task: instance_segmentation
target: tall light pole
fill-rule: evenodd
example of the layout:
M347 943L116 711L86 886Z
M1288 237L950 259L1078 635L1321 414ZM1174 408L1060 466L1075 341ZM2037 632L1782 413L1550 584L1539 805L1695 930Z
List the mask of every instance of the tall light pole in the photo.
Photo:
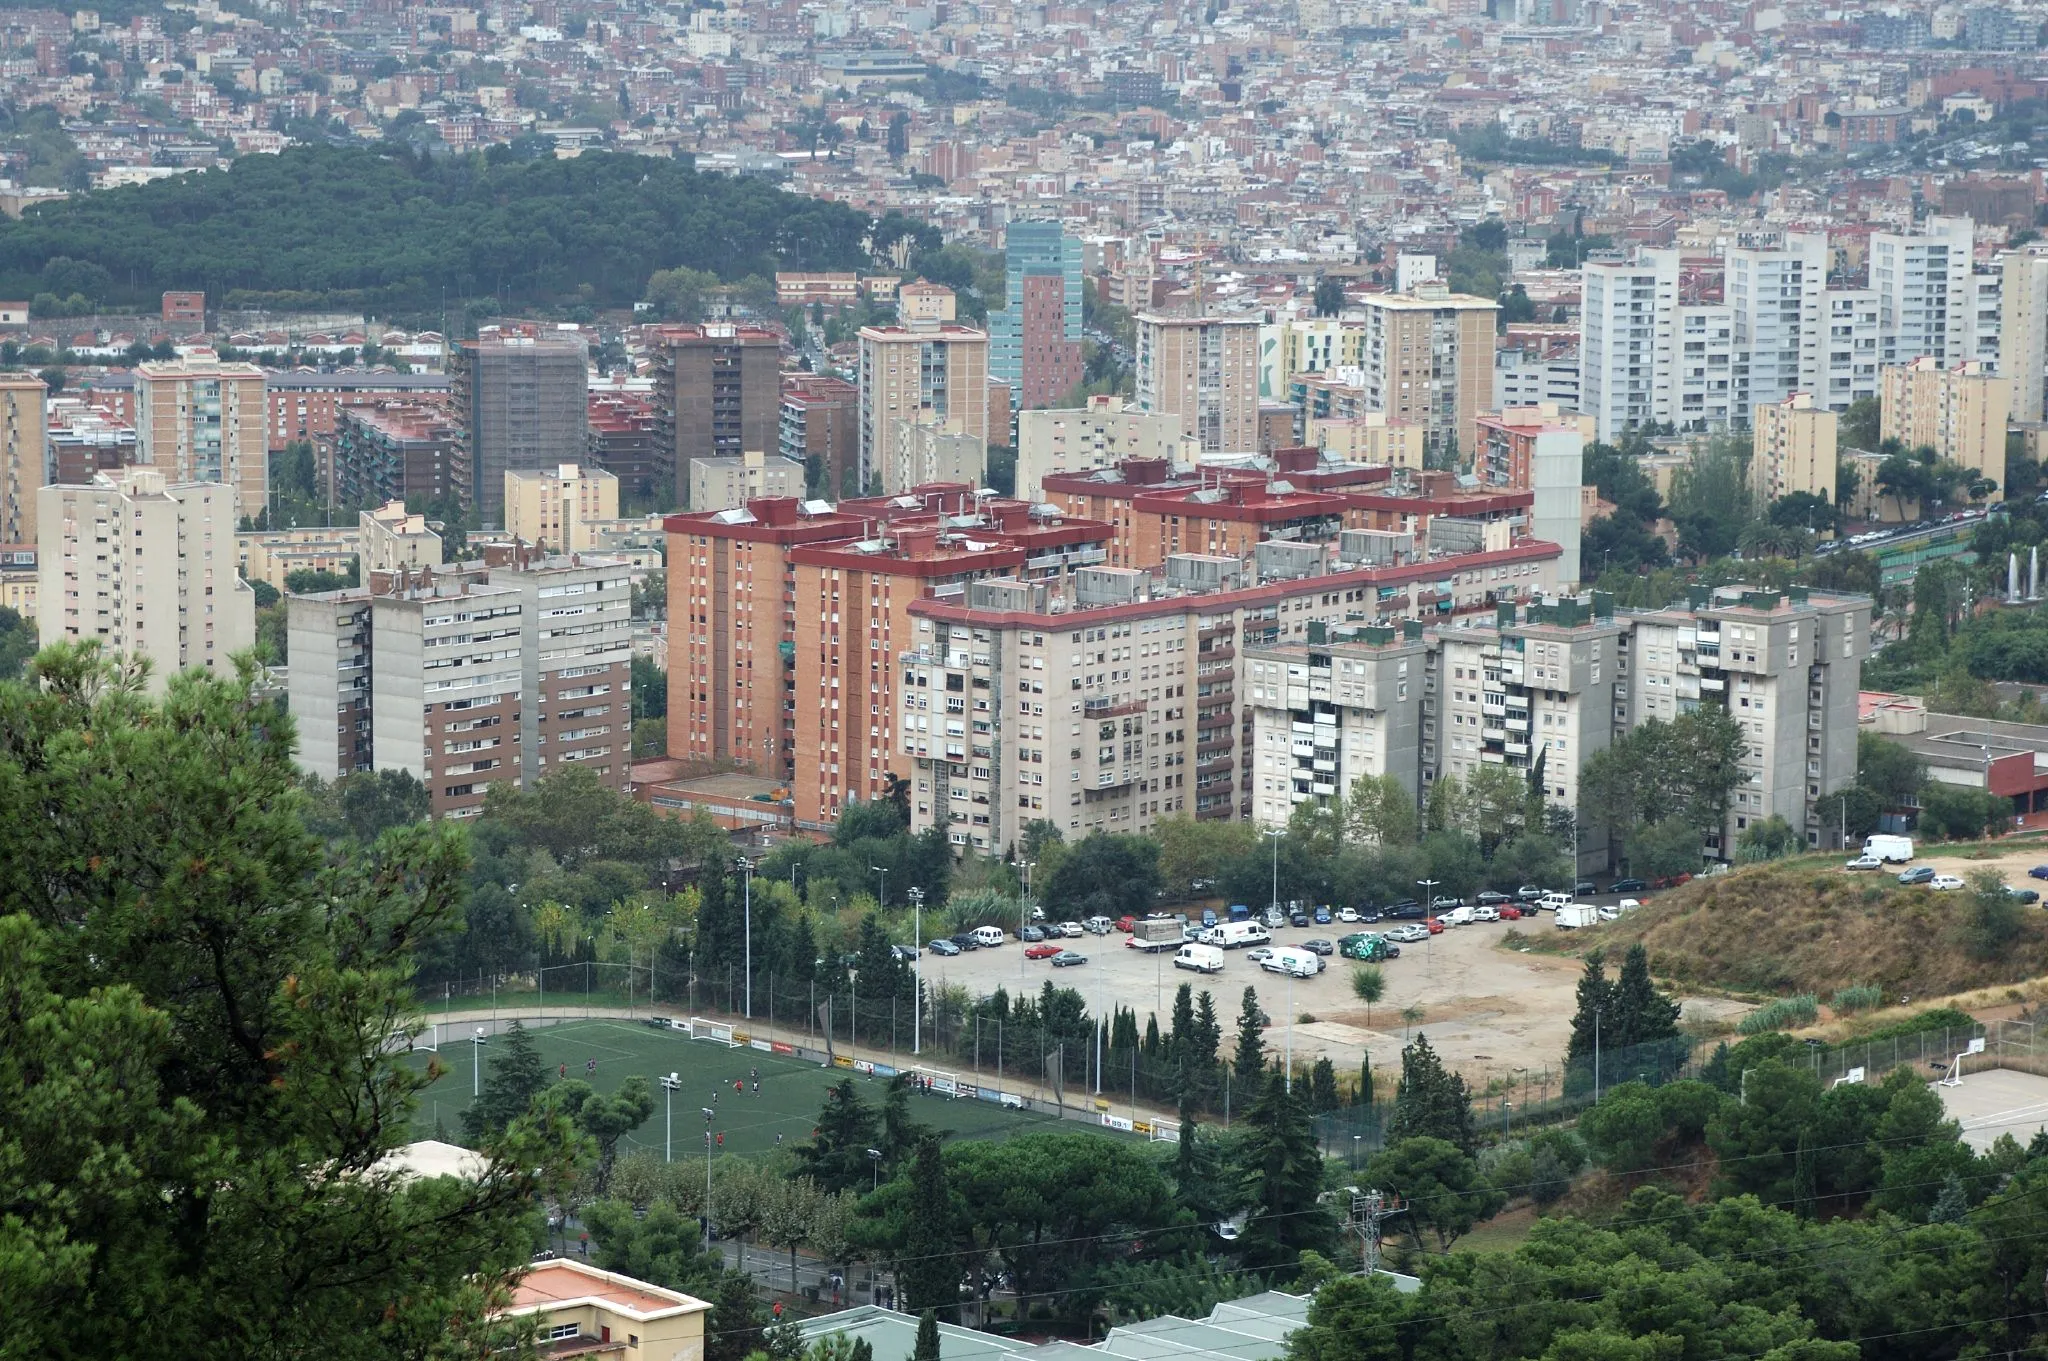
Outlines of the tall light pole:
M1020 924L1019 937L1020 945L1024 938L1024 928L1029 922L1030 875L1035 863L1029 860L1020 862L1022 893L1020 900ZM1019 954L1020 978L1025 974L1025 961L1021 949Z
M1425 901L1426 922L1434 920L1436 913L1434 901L1434 889L1441 882L1431 879L1416 880L1417 887L1424 889ZM1433 943L1435 932L1431 931L1428 936L1426 950L1426 966L1433 972Z
M1280 840L1285 834L1285 829L1267 829L1261 834L1273 839L1272 864L1272 891L1270 910L1275 913L1278 909L1277 886L1277 854Z
M877 873L881 881L881 896L879 906L885 911L887 906L886 893L886 885L887 871L884 867L876 866L871 866L871 871Z
M473 1050L473 1100L480 1095L480 1082L481 1050L488 1042L485 1028L480 1026L475 1028L475 1032L471 1039Z
M715 1113L712 1108L701 1108L707 1124L704 1137L706 1160L706 1190L703 1204L704 1250L708 1254L712 1249L712 1230L711 1209L713 1134L708 1126Z
M913 1004L913 1056L921 1055L921 1025L922 991L921 963L922 959L921 936L921 906L925 895L922 887L913 886L906 893L914 908L914 929L913 966L915 989Z
M747 857L739 857L736 863L743 873L743 924L744 946L743 962L744 980L744 1011L747 1019L752 1020L751 1007L751 873L755 863Z
M666 1120L664 1151L664 1162L672 1162L673 1104L673 1093L680 1088L680 1079L678 1073L673 1072L660 1078L660 1083L665 1092Z

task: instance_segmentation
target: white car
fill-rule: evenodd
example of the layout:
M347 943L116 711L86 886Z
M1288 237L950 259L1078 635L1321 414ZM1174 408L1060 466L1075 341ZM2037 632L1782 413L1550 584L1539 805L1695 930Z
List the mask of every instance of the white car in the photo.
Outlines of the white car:
M1937 875L1928 884L1931 889L1939 891L1954 891L1964 889L1965 881L1959 877L1951 875Z
M1076 921L1061 922L1053 932L1063 937L1081 937L1084 933L1082 925Z
M1273 950L1268 947L1260 947L1249 950L1245 956L1247 961L1253 964L1261 964L1273 956Z
M1338 921L1345 923L1357 923L1360 919L1359 915L1355 908L1347 906L1339 910L1336 915Z
M1473 922L1497 922L1501 920L1498 908L1492 905L1478 905L1471 909L1472 918Z
M1876 870L1883 868L1885 862L1882 858L1868 854L1864 854L1847 862L1844 869L1851 871Z

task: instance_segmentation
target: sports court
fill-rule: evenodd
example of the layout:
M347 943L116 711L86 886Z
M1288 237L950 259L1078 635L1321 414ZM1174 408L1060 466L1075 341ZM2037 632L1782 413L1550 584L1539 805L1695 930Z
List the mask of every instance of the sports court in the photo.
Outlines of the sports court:
M579 1020L528 1028L545 1064L554 1076L578 1078L607 1093L632 1074L645 1076L655 1091L652 1117L622 1142L622 1149L663 1149L668 1113L673 1110L673 1157L702 1155L706 1130L725 1139L718 1152L745 1155L761 1153L809 1138L828 1089L842 1080L852 1081L864 1101L878 1109L891 1079L703 1039L626 1020ZM451 1135L472 1100L475 1058L482 1057L484 1079L503 1041L494 1037L478 1051L469 1041L469 1028L442 1026L437 1039L444 1075L422 1092L415 1124L424 1138L432 1135L437 1119ZM994 1138L1061 1125L1058 1117L1007 1108L990 1101L913 1094L913 1118L953 1138ZM671 1099L658 1080L673 1072L682 1083ZM423 1067L432 1055L416 1051L409 1060ZM751 1074L758 1072L761 1090L756 1095Z
M1959 1085L1934 1085L1948 1116L1961 1124L1964 1141L1981 1154L2002 1135L2010 1133L2023 1148L2048 1122L2048 1078L2007 1069L1972 1069L1969 1060Z

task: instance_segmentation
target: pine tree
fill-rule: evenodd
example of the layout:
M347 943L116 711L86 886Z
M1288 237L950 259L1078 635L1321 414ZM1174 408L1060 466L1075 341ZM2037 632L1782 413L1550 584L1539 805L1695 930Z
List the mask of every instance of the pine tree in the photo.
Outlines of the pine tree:
M925 1309L921 1314L915 1338L912 1361L941 1361L940 1338L935 1315L931 1309Z
M1304 1250L1326 1251L1331 1246L1332 1222L1319 1202L1323 1168L1310 1113L1304 1101L1289 1091L1285 1076L1276 1070L1265 1073L1261 1092L1245 1118L1251 1131L1243 1148L1244 1164L1251 1172L1254 1199L1253 1216L1242 1244L1248 1266L1271 1266L1296 1263Z
M1612 1043L1607 1027L1616 1019L1615 985L1605 975L1603 950L1596 948L1588 953L1576 995L1577 1002L1568 1048L1568 1059L1591 1058L1597 1041L1603 1047Z
M1310 1103L1313 1111L1319 1115L1338 1109L1341 1104L1333 1064L1326 1055L1317 1059L1312 1069L1310 1081L1311 1091Z
M1650 978L1644 946L1639 942L1630 946L1612 993L1613 1012L1603 1023L1603 1044L1612 1044L1617 1048L1671 1039L1676 1036L1679 1005L1657 990Z
M829 1090L817 1123L815 1138L797 1146L796 1153L805 1173L817 1180L824 1191L867 1190L873 1184L865 1149L874 1145L877 1135L876 1112L862 1101L851 1079L843 1079Z
M1235 1080L1248 1091L1257 1092L1266 1067L1266 1058L1260 1007L1255 989L1247 985L1243 992L1233 1067Z
M1929 1223L1961 1223L1966 1219L1969 1208L1966 1188L1959 1174L1951 1171L1944 1181L1942 1188L1929 1213Z
M1183 983L1177 988L1170 1015L1170 1031L1167 1038L1169 1056L1177 1062L1183 1062L1192 1054L1197 1045L1195 1013L1191 984Z
M1402 1074L1396 1095L1394 1111L1387 1128L1386 1142L1390 1145L1415 1137L1438 1138L1454 1144L1469 1156L1475 1152L1477 1142L1476 1127L1464 1078L1445 1069L1424 1036L1420 1034L1402 1053Z
M918 1143L910 1175L910 1198L904 1242L904 1256L897 1266L896 1275L908 1308L925 1310L928 1321L933 1310L945 1311L949 1318L957 1307L961 1272L955 1250L952 1201L940 1141L929 1134Z
M513 1120L526 1113L534 1097L548 1085L548 1076L533 1038L517 1019L508 1026L477 1098L463 1114L461 1123L465 1142L472 1146L503 1129Z

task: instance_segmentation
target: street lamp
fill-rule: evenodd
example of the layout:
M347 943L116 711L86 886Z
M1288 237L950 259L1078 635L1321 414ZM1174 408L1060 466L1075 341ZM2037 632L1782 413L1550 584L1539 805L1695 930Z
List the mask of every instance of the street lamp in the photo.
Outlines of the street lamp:
M921 1011L922 1007L921 946L921 906L925 896L922 887L913 886L906 893L914 908L914 928L913 969L915 984L915 994L913 1004L913 1056L921 1055Z
M1430 879L1423 879L1416 881L1418 887L1424 890L1426 909L1426 919L1433 920L1436 914L1434 898L1434 890L1441 881ZM1435 932L1430 932L1426 948L1426 965L1433 971L1433 943Z
M1270 909L1273 914L1278 912L1277 884L1277 854L1280 840L1285 834L1285 828L1280 829L1267 829L1261 834L1273 839L1272 866L1272 884Z
M485 1027L477 1026L471 1041L473 1048L473 1100L480 1095L480 1069L481 1061L480 1050L488 1043Z
M672 1162L672 1139L673 1125L672 1110L673 1094L681 1086L679 1075L673 1072L660 1078L660 1084L665 1093L666 1123L664 1149L664 1162Z
M707 1127L704 1133L706 1161L706 1188L703 1206L704 1250L708 1254L712 1249L712 1220L711 1211L713 1132ZM712 1108L701 1108L708 1127L715 1113Z
M1020 899L1020 928L1018 933L1020 942L1024 940L1024 931L1029 922L1030 907L1029 903L1030 883L1030 875L1035 863L1027 860L1019 862L1022 891ZM1019 954L1020 978L1025 974L1025 962L1021 950Z
M866 1149L866 1154L871 1164L871 1191L878 1189L879 1179L879 1164L882 1154L879 1149L871 1147Z
M751 874L755 862L746 857L739 857L736 862L743 873L743 923L744 945L743 967L744 975L744 1009L746 1018L751 1021Z
M879 906L885 911L887 906L886 895L886 885L887 871L884 867L876 866L871 866L871 871L877 873L881 880L881 896Z

